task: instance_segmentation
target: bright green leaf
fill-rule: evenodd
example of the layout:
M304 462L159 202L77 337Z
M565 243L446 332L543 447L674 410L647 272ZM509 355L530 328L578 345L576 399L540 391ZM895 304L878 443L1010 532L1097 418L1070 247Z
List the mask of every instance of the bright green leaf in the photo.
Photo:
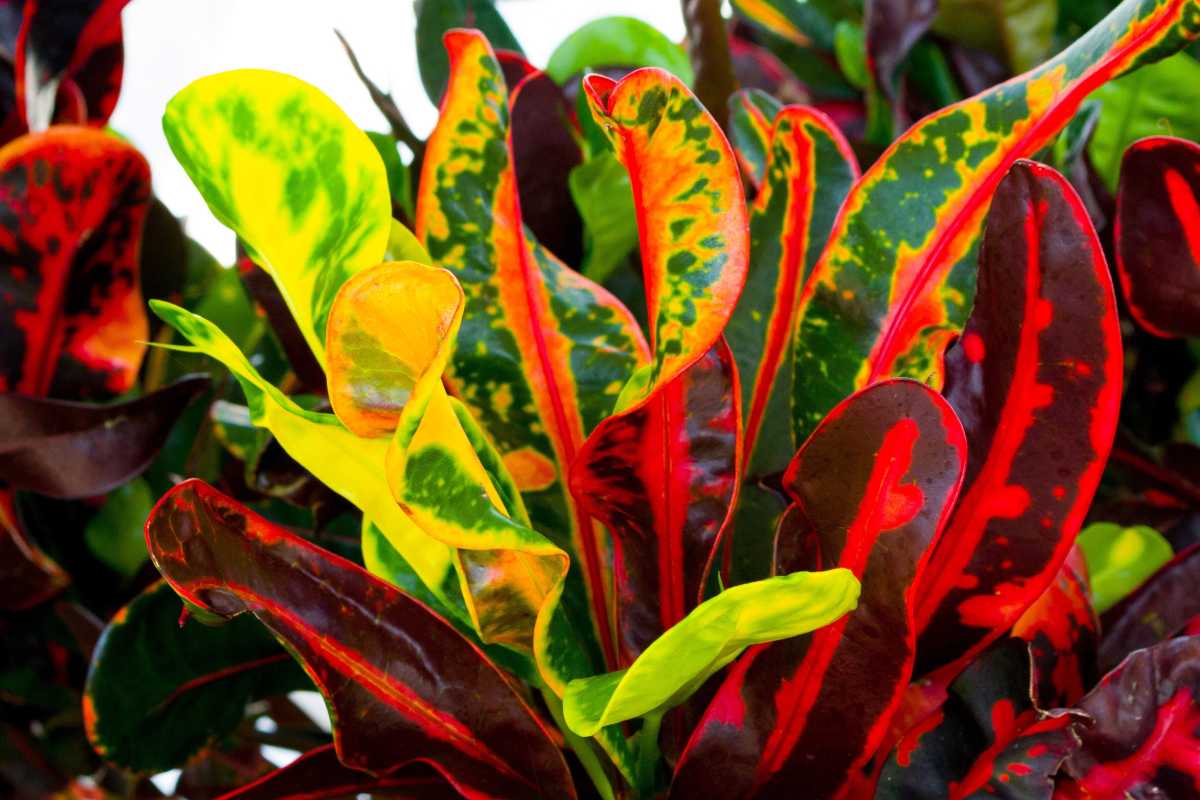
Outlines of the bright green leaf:
M865 36L861 25L849 20L841 20L836 24L834 44L838 65L845 77L857 88L866 89L872 81L867 63Z
M416 22L416 45L418 64L422 84L431 102L438 106L447 83L449 72L449 58L443 43L443 34L454 28L472 28L481 30L494 48L522 53L522 48L500 13L495 8L492 0L418 0L415 4Z
M686 52L654 27L641 20L629 17L614 16L595 20L582 26L561 42L550 57L545 72L560 85L569 78L590 68L617 66L641 67L646 66L660 67L672 73L690 86L695 77Z
M1090 525L1080 533L1077 540L1087 563L1094 605L1098 613L1103 613L1133 591L1174 556L1171 546L1156 530L1147 526L1122 527L1116 524L1103 522Z
M146 520L154 504L155 499L147 483L141 479L135 479L109 493L99 511L88 523L85 529L85 540L89 548L97 558L125 577L132 577L148 559L143 530Z
M585 229L585 254L581 272L594 281L602 284L638 244L638 230L632 189L628 173L613 152L603 152L573 169L569 176L569 186L575 203L583 220Z

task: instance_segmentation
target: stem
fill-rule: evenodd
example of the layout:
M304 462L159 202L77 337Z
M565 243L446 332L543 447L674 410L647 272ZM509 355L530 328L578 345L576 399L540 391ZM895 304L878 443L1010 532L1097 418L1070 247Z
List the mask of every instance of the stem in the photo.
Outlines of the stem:
M727 126L729 100L737 87L725 24L721 9L721 0L682 0L682 8L687 35L687 48L695 74L695 94L724 131Z
M575 753L602 800L615 800L615 794L608 776L594 749L592 743L574 734L566 725L562 709L562 701L550 690L544 686L540 687L545 702L557 726L571 749Z
M342 45L357 76L367 89L373 101L387 120L394 137L408 147L414 156L413 171L419 174L424 153L425 143L415 135L407 123L390 93L384 92L366 75L350 45L341 33L335 29L334 32Z
M639 781L639 788L649 796L652 792L655 782L657 768L661 758L658 742L659 733L663 716L666 711L658 711L645 717L642 729L637 736L637 769Z

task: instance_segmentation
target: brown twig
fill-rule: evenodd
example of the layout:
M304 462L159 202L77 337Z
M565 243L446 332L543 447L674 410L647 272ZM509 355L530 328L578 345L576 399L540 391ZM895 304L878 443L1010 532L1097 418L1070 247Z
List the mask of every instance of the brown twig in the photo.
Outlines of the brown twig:
M682 0L682 8L687 34L687 46L690 60L695 73L695 92L701 102L722 128L726 129L729 99L737 88L737 80L734 74L727 31L721 9L721 0Z

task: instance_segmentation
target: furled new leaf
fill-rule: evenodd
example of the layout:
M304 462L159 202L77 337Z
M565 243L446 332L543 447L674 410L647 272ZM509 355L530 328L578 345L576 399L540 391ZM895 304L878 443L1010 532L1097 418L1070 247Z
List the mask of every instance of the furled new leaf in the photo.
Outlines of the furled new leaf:
M1130 312L1143 327L1159 336L1200 336L1200 145L1187 140L1168 137L1151 137L1138 141L1126 151L1122 160L1114 234L1120 283Z
M966 445L961 425L944 399L926 387L913 381L891 380L858 392L835 409L797 453L783 481L801 518L819 537L821 567L846 567L862 584L857 611L809 636L751 648L735 662L679 759L671 791L676 798L696 797L716 785L730 798L767 796L800 785L811 798L832 797L843 791L879 745L911 676L915 649L914 594L930 552L957 494L966 460Z
M575 797L568 769L546 727L503 674L449 624L421 604L358 567L278 527L196 480L176 486L161 500L147 524L147 543L156 566L185 601L228 619L249 611L293 653L325 697L332 716L338 757L346 765L383 775L415 761L429 763L466 796Z
M856 389L890 375L907 376L942 384L941 352L965 322L972 305L979 235L993 192L1015 161L1039 151L1069 121L1087 94L1105 81L1177 50L1200 34L1200 5L1194 0L1126 0L1107 19L1053 59L1029 73L924 118L899 139L854 186L838 218L829 243L803 292L796 343L794 412L798 438L802 438L837 402Z
M1122 346L1112 284L1101 248L1081 201L1062 176L1044 165L1021 160L1013 167L992 200L979 265L979 288L972 313L960 341L946 354L946 396L967 430L970 457L962 497L932 560L918 599L919 673L954 662L961 666L1007 630L1050 584L1070 550L1100 480L1116 427L1122 380Z
M172 150L218 220L235 231L255 261L273 277L303 336L323 367L323 342L328 309L342 283L357 272L382 261L391 225L391 203L385 166L369 138L324 94L305 82L283 74L261 70L237 70L201 78L182 90L168 104L162 124Z

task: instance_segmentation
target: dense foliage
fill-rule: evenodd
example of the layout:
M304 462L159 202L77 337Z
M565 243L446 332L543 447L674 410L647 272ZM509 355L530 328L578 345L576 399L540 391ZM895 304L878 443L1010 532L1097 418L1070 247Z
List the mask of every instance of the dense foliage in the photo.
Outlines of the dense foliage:
M28 0L0 5L0 590L0 791L13 796L159 797L150 776L179 768L178 797L530 797L1095 798L1200 796L1200 594L1200 363L1200 165L1197 45L1200 2L1172 0L982 6L968 2L736 0L731 21L709 0L686 0L684 47L634 19L602 18L571 34L539 70L489 0L417 0L419 80L440 114L426 140L342 44L391 131L363 133L317 88L278 72L243 69L202 78L176 94L162 120L172 150L216 217L238 235L239 263L217 265L152 195L147 161L103 126L120 90L123 0L58 5ZM331 731L301 712L293 691L323 694ZM302 753L275 769L269 745Z

